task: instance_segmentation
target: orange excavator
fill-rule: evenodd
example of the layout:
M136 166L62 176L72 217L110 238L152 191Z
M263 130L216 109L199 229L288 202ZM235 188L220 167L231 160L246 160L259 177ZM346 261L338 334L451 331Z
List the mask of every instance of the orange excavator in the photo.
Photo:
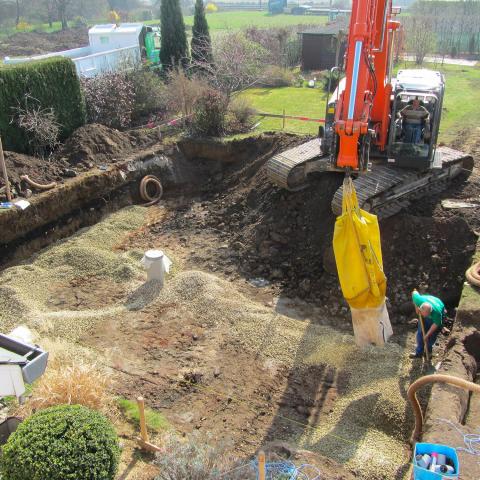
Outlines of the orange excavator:
M395 18L396 9L392 8L391 0L353 0L345 59L343 68L333 67L331 75L342 69L344 76L327 104L324 128L320 128L319 137L276 155L267 162L268 177L274 183L293 192L308 185L310 174L335 171L353 175L360 208L375 214L380 218L391 216L407 206L412 200L441 191L456 175L473 168L473 157L447 147L437 147L437 143L445 86L444 76L439 72L424 69L400 70L395 78L392 77L395 36L401 25ZM425 113L417 136L412 140L403 111L415 102ZM341 214L343 192L343 186L336 193L332 201L333 213Z

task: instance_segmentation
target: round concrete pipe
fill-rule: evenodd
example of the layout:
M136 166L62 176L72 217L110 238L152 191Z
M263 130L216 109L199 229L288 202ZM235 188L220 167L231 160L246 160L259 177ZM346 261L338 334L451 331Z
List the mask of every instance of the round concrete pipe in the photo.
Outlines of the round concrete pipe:
M417 441L422 431L424 422L423 415L416 393L422 386L432 383L442 383L456 386L472 392L480 393L480 385L477 385L469 381L465 380L449 375L434 374L425 376L418 379L410 385L407 394L415 415L415 428L410 440L412 444Z

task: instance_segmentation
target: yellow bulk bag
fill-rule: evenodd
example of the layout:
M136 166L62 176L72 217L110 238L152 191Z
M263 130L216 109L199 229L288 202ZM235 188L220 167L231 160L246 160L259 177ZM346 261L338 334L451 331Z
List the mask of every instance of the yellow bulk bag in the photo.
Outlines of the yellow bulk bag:
M333 245L338 274L343 294L350 306L355 309L374 308L381 306L385 302L386 284L386 278L383 271L380 234L377 217L359 208L356 194L351 177L346 177L343 186L343 196L342 215L337 218L334 232Z

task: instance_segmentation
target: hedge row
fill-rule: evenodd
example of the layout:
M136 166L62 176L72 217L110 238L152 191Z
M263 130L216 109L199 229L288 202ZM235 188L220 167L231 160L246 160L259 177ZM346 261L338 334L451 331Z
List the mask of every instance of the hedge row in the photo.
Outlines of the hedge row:
M48 59L16 65L6 65L0 67L0 134L6 149L21 152L28 152L29 144L25 133L11 122L15 107L26 104L24 100L26 94L39 101L42 108L52 108L55 113L57 122L62 126L61 135L63 139L70 135L75 129L85 124L86 118L85 104L75 66L70 59L59 57L54 57Z

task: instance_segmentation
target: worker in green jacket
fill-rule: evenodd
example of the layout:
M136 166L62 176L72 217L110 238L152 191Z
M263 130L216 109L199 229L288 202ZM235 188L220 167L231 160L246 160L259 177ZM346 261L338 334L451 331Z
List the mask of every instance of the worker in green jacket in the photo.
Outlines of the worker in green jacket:
M442 329L444 320L446 315L446 310L444 304L439 298L429 295L421 295L416 289L412 293L412 298L416 312L422 316L425 330L425 338L428 348L430 354L438 336ZM416 350L410 356L410 358L417 358L422 357L424 350L424 343L422 327L419 321L416 339L417 343Z

